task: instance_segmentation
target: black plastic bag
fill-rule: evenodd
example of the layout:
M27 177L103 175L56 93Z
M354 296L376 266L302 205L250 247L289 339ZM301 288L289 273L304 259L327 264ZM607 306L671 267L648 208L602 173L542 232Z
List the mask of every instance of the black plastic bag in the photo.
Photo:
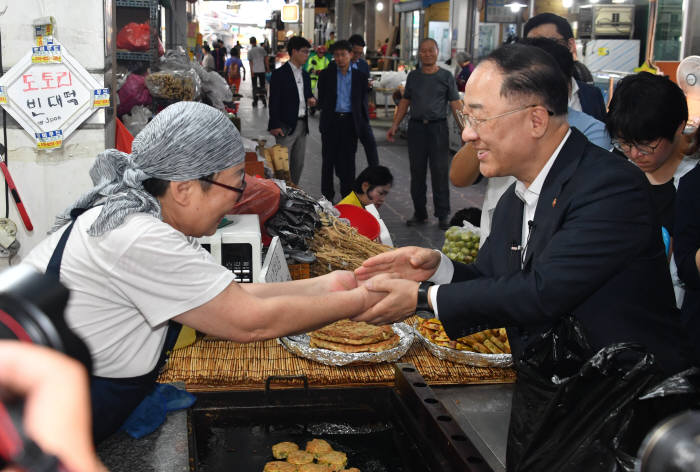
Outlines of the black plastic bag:
M517 364L518 375L513 400L507 450L507 467L509 471L633 471L634 456L646 432L665 416L691 406L697 397L697 384L685 377L664 379L654 361L654 356L636 345L628 343L611 345L594 353L588 344L581 326L573 317L564 317L556 328L543 334L531 344ZM687 377L697 376L697 370L684 372Z

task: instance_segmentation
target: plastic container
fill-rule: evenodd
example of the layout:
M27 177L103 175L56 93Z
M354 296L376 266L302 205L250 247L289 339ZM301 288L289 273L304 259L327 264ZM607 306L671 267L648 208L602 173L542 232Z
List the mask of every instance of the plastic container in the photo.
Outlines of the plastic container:
M380 225L376 218L370 213L364 209L354 205L344 204L340 204L335 206L340 212L340 217L348 219L350 222L352 227L356 228L360 234L372 240L376 240L380 234Z

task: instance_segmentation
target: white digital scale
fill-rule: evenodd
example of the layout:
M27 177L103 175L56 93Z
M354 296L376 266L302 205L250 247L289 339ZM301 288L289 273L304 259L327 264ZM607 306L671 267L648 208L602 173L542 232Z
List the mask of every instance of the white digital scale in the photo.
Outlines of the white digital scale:
M235 281L241 283L260 282L262 243L258 215L227 215L224 220L232 223L218 229L214 235L197 238L203 248L210 252L214 259L233 272Z

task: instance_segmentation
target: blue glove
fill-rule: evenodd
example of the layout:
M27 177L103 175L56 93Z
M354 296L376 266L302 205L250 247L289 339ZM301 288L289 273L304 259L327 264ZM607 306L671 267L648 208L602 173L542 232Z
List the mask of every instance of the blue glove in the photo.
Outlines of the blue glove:
M132 437L138 439L154 431L163 424L166 418L167 412L191 407L197 397L170 384L157 384L154 389L137 407L126 420L121 429L125 430Z

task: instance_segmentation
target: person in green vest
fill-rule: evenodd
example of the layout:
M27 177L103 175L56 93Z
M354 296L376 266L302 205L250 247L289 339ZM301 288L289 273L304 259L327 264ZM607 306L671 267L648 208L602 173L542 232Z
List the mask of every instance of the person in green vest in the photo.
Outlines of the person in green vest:
M303 67L303 69L310 74L312 92L315 97L317 90L318 77L321 71L327 68L330 63L330 61L326 55L326 49L324 45L319 45L314 52L310 53L308 58ZM311 115L315 115L316 107L312 107L310 110Z

